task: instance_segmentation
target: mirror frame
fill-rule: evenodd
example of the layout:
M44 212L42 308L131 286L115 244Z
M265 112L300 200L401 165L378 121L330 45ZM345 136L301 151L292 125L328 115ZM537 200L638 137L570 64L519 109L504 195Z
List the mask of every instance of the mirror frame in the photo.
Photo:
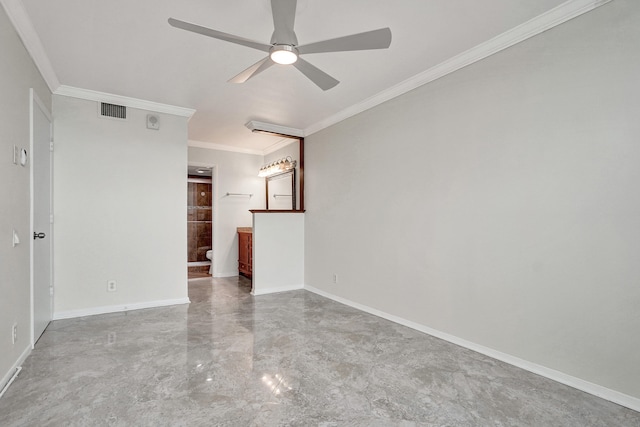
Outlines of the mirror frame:
M304 137L290 135L274 132L253 130L253 132L260 133L285 138L294 139L298 141L299 151L299 156L297 170L296 174L299 174L299 209L288 210L284 211L277 211L265 209L251 209L250 212L255 213L280 212L305 212L304 193L304 142Z
M265 178L265 182L266 190L265 194L266 200L266 209L269 210L269 200L270 196L269 191L269 182L274 180L285 179L287 175L290 175L291 183L291 210L296 210L296 168L292 168L294 169L277 174Z

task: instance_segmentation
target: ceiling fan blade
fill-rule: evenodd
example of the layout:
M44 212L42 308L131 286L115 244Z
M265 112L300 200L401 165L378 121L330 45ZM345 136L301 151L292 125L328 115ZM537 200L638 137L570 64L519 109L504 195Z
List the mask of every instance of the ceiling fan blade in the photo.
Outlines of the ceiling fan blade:
M326 73L299 57L293 65L315 84L323 90L325 91L334 87L340 82Z
M269 52L271 46L266 44L261 43L233 35L218 31L205 27L172 18L168 18L168 23L173 27L196 33L221 40L241 45L262 51Z
M390 47L392 37L391 30L387 28L375 30L356 34L318 42L298 47L299 54L305 54L329 52L351 51L360 50L383 49Z
M268 56L254 64L231 79L227 82L234 83L243 83L258 74L270 67L275 64L274 63L269 56Z
M272 11L274 24L274 31L271 40L271 44L278 44L297 45L298 43L294 28L297 0L271 0Z

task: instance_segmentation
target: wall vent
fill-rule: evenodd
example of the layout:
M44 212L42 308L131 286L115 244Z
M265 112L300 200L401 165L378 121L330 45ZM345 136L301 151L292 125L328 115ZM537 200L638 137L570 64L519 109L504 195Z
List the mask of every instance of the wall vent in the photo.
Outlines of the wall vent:
M109 117L121 119L126 119L126 107L124 106L106 103L101 103L100 111L100 115L104 117Z

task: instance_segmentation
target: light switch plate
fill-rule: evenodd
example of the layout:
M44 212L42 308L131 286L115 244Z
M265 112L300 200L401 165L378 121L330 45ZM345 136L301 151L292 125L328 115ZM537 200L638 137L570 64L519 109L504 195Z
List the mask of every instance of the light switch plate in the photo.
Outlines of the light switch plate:
M16 165L18 164L18 161L20 157L20 148L15 145L13 145L13 164Z

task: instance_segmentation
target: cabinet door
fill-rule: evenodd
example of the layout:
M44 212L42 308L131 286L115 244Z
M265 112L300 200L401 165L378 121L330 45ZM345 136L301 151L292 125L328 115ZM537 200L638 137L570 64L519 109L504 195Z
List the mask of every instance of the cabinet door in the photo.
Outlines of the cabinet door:
M252 273L252 234L248 234L248 241L247 248L248 252L247 257L247 269L250 276Z
M247 238L246 233L239 233L239 262L244 263L248 262L248 253Z
M252 237L251 233L238 233L239 237L239 263L238 268L240 273L250 276L252 271Z

